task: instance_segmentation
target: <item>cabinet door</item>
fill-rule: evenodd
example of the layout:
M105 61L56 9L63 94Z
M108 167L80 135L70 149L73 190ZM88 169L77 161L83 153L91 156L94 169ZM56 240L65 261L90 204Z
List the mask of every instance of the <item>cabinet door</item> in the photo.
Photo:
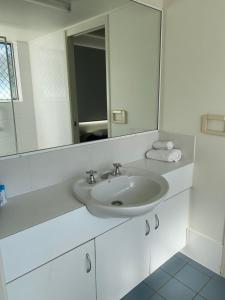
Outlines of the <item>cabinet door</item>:
M69 300L85 300L96 300L95 279L95 265L94 242L92 241L69 252L41 267L14 281L7 285L8 297L9 300L60 300L64 299Z
M153 232L151 236L151 266L150 271L153 272L158 268L177 252L184 248L186 244L186 231L188 226L189 210L189 190L188 190L171 198L164 202L159 206L148 216L151 222L153 228Z
M145 218L143 217L137 217L139 218L134 218L110 231L96 238L96 263L97 285L97 290L98 300L118 300L126 294L144 279L148 276L150 263L150 253L149 249L150 237L150 230Z

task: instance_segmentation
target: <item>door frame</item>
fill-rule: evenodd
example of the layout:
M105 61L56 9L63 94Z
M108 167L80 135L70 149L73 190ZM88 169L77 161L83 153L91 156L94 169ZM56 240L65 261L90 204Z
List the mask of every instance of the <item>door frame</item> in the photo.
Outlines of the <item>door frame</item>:
M79 134L79 130L78 123L79 125L77 99L76 84L75 59L73 53L74 50L73 37L81 35L91 31L97 30L105 27L105 46L106 68L106 86L107 108L107 118L108 122L107 126L108 134L108 138L112 137L111 136L111 107L110 102L111 104L110 97L110 72L109 49L109 26L108 15L96 17L73 26L66 30L67 50L67 56L69 84L69 93L71 109L73 131L74 143L80 143ZM74 126L76 121L77 125L78 126Z

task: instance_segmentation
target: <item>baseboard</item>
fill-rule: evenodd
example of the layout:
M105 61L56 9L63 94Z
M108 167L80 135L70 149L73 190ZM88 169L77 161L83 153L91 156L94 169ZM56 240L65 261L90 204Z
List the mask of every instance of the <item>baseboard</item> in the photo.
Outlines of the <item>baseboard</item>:
M187 244L186 246L181 252L187 256L201 264L214 272L219 274L221 273L222 259L223 245L207 236L204 235L194 230L188 228L187 233Z

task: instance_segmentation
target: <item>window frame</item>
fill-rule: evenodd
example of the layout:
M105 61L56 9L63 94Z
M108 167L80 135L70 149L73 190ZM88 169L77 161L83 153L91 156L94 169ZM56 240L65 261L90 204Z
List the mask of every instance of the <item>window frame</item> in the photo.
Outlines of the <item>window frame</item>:
M6 41L0 41L0 44L3 44L7 46L7 47L10 46L10 56L12 64L13 78L15 82L15 89L16 97L11 97L11 99L1 99L0 97L0 103L6 103L17 102L21 101L20 96L20 91L18 84L17 67L16 59L15 54L15 46L16 46L13 42L5 40ZM12 87L12 81L10 84L10 90ZM9 55L9 52L7 48L7 55ZM10 92L12 96L12 91L10 91ZM9 70L9 67L8 68Z

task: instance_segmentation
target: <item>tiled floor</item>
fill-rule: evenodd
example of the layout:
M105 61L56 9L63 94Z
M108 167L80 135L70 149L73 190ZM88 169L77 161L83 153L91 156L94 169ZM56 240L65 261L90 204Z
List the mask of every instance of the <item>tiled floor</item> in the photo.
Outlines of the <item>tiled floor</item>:
M200 300L225 300L225 278L219 276L206 268L180 253L178 253L174 256L159 269L141 283L121 300L187 300L191 299Z

